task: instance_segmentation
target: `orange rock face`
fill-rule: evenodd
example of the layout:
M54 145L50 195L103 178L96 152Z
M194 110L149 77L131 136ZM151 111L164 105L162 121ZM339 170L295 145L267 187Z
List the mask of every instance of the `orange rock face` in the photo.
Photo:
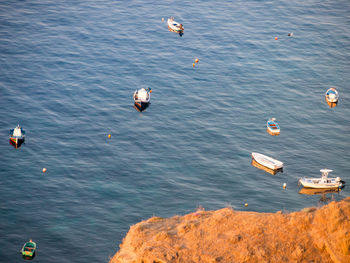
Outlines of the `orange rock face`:
M226 208L215 211L199 211L183 216L176 216L166 219L155 217L139 223L131 227L119 250L110 261L110 263L163 263L167 262L206 263L223 262L221 263L243 262L350 262L350 197L338 202L333 202L320 208L308 208L301 211L286 214L280 212L272 213L241 212Z

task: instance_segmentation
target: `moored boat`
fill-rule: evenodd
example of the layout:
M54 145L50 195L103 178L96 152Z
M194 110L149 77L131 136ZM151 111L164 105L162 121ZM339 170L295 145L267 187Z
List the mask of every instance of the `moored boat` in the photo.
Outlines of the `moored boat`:
M16 128L11 130L10 133L10 143L16 147L16 148L18 147L24 142L25 138L25 132L18 124Z
M184 29L183 25L179 23L174 20L174 17L170 17L167 21L168 27L169 30L175 32L179 33L183 33Z
M342 188L344 183L341 179L340 177L332 178L328 178L328 174L334 170L326 169L322 169L319 171L323 174L321 178L306 178L304 177L299 179L299 184L306 188L328 189L335 188Z
M21 251L22 255L22 256L27 257L33 257L35 254L36 247L36 243L31 240L30 240L24 244Z
M335 90L337 89L333 87L329 89L328 89L325 94L326 101L329 103L336 103L338 102L339 94L337 90Z
M253 152L252 154L252 158L258 163L272 170L276 170L283 169L283 162L277 160L271 157L258 153Z
M152 91L151 88L146 88L148 89L142 88L140 89L135 91L133 95L135 106L138 110L142 112L144 110L149 106L150 102L151 95Z
M275 118L270 118L267 122L267 132L271 135L279 135L280 133L280 128Z

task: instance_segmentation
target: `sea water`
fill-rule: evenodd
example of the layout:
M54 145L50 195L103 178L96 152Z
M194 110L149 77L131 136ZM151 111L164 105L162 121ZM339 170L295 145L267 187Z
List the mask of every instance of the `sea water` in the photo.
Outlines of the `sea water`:
M350 117L350 26L348 1L242 1L109 1L82 1L14 0L0 2L0 258L0 262L22 262L20 250L25 241L32 238L38 246L35 262L106 262L115 253L131 225L153 216L170 217L195 211L199 207L209 210L231 207L237 210L267 212L294 211L350 196L346 186L341 192L324 195L299 195L298 178L305 176L319 177L321 168L334 169L333 174L350 183L349 153ZM284 172L272 175L251 165L252 151L265 154L284 162ZM153 92L149 108L140 114L133 107L132 92L143 87L151 87ZM19 123L26 132L26 142L17 150L9 144L8 134ZM324 94L329 87L337 87L340 97L338 105L331 109L325 101ZM280 136L270 136L266 131L266 120L274 116L282 129ZM166 21L171 16L185 27L184 36L168 31ZM192 67L196 57L200 62Z

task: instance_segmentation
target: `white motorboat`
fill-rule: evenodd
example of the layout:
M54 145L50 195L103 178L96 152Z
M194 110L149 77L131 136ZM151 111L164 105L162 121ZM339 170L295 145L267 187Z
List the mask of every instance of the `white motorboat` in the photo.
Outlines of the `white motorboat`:
M24 142L25 138L25 132L18 124L16 128L11 130L10 133L10 143L16 147L17 148Z
M174 17L170 17L167 21L169 30L170 30L174 32L180 33L184 31L184 29L183 25L179 23L174 20Z
M334 103L338 102L339 94L337 90L335 90L337 89L333 87L329 89L328 89L325 94L326 100L326 101L330 103Z
M342 187L344 182L342 181L340 177L332 178L328 178L328 174L334 170L326 169L322 169L319 171L323 174L321 178L300 178L299 180L299 184L306 188L328 189L333 188L340 188Z
M146 88L142 88L140 89L135 91L133 95L133 100L134 98L135 105L139 111L143 111L144 110L149 106L150 102L151 95L152 91L151 88L144 89Z
M280 133L280 128L275 118L270 118L267 122L267 130L270 135L279 135Z
M283 162L277 160L265 155L258 153L253 152L252 154L252 158L258 163L272 170L284 169L283 168Z

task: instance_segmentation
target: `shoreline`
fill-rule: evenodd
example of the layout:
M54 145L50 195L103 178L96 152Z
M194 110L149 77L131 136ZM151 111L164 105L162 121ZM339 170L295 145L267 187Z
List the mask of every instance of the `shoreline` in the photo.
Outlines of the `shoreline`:
M138 262L149 263L156 262L160 263L171 262L286 262L350 262L350 196L340 201L334 201L319 208L305 208L300 211L288 213L283 213L279 211L275 213L265 213L241 211L236 211L230 208L225 208L213 211L200 210L183 216L174 216L170 218L154 217L131 226L118 251L108 263L127 263Z

